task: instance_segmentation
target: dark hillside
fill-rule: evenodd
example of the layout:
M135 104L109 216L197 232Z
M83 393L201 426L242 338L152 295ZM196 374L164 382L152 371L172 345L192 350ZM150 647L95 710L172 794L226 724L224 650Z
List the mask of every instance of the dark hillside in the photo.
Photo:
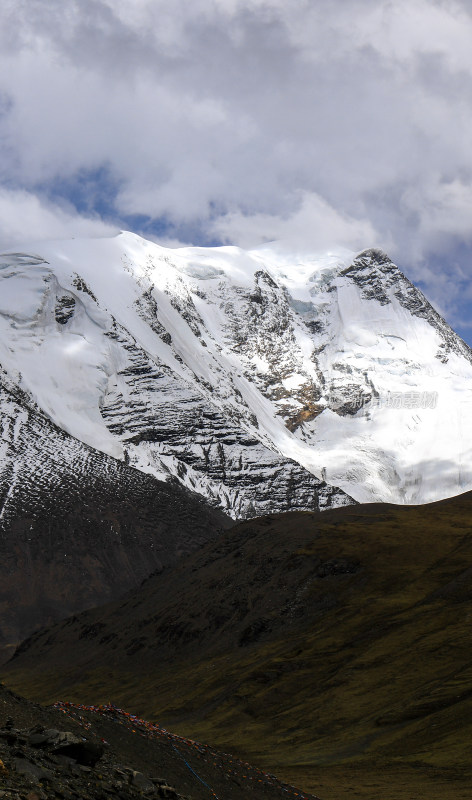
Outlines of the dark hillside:
M472 494L468 494L423 507L357 506L317 514L299 513L261 518L240 524L163 574L154 576L122 600L80 615L31 637L2 671L7 684L35 699L49 701L58 698L97 703L110 700L179 732L243 756L326 800L351 797L395 800L469 798L471 781L470 746L472 735L472 580Z

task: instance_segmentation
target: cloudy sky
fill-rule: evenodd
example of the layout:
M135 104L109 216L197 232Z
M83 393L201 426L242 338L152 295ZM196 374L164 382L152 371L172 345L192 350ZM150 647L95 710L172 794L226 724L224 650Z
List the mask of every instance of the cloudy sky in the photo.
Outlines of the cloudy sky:
M472 4L467 0L39 0L1 0L0 17L0 249L38 238L111 235L124 228L165 243L254 245L272 239L284 239L296 252L325 250L341 246L357 250L372 246L382 246L424 291L457 330L472 344Z

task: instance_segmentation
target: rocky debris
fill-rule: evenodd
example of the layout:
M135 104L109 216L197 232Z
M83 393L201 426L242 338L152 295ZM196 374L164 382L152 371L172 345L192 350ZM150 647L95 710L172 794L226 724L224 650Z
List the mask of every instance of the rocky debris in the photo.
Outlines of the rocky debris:
M102 745L85 740L70 732L62 732L55 729L50 729L44 731L40 729L29 737L28 743L33 747L40 748L49 748L53 753L71 758L83 766L94 767L103 754L104 749Z
M104 800L110 798L125 800L145 797L149 799L166 798L170 800L187 800L180 794L162 778L144 774L131 767L117 762L106 743L91 736L80 736L70 731L61 731L38 725L31 729L20 729L5 725L0 731L0 798L17 798L21 800L80 800Z
M201 743L172 733L155 722L148 722L113 705L87 706L64 702L45 707L29 702L0 684L0 800L123 800L145 798L152 800L246 800L249 796L255 800L318 800L312 796L278 780L275 776Z

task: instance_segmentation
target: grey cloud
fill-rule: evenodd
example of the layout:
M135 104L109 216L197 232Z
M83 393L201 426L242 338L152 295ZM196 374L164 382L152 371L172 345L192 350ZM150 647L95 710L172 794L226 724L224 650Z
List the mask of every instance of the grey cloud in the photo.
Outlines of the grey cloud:
M431 254L452 252L471 241L472 229L468 211L472 193L472 54L472 19L467 2L342 0L295 0L291 4L279 0L110 0L7 0L0 11L0 89L12 102L0 116L0 174L7 183L33 193L38 184L108 163L121 188L115 200L117 213L167 217L170 221L241 243L268 237L279 233L317 249L326 231L344 245L357 247L363 235L392 250L414 276L420 276L453 310L459 301L455 290L425 267ZM451 280L460 280L450 267Z

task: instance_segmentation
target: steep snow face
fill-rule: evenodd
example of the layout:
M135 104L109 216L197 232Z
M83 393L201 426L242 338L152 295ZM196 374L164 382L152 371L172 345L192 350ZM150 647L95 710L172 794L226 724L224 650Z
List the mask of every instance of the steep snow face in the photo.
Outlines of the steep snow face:
M345 252L295 260L266 247L249 252L231 247L166 249L127 233L110 240L71 241L29 245L23 253L0 255L0 362L10 378L60 427L81 441L159 478L174 477L236 516L290 509L322 507L351 501L336 486L359 501L426 502L472 489L472 353L393 263L380 251Z
M286 457L257 435L257 418L234 389L232 376L215 391L209 379L217 383L224 372L219 362L207 364L199 352L204 346L192 330L194 323L184 307L182 313L176 307L188 299L180 295L154 289L148 273L155 268L144 241L129 236L115 241L53 243L41 256L22 253L10 254L0 257L0 293L4 299L0 307L1 359L7 382L24 392L30 404L44 411L56 425L75 438L160 479L176 479L237 518L283 510L317 509L354 502L345 493L318 479L296 461ZM6 487L11 476L12 453L10 427L3 434L10 447L2 468ZM163 266L171 275L175 271L163 260Z

